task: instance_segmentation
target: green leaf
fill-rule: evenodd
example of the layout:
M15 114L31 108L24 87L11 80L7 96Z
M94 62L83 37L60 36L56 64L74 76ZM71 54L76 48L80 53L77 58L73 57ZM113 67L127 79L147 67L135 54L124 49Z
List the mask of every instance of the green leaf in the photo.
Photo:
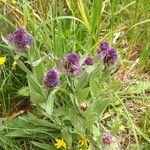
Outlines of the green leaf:
M55 93L59 90L57 89L56 89L52 91L48 97L48 100L44 103L39 105L49 114L47 115L50 115L51 116L53 112L54 103L55 99Z
M63 128L61 132L63 137L69 146L70 147L72 147L72 136L70 132L68 127L65 127L64 130Z
M37 127L46 127L50 128L59 129L59 127L54 124L53 124L46 120L38 118L38 117L34 115L29 113L28 116L23 117L19 117L19 119L22 123L23 122L27 123L32 124Z
M32 63L32 66L35 67L40 64L40 63L46 59L46 56L43 56L43 57L37 60Z
M122 83L118 81L113 81L115 82L112 82L109 84L109 88L115 90L116 91L120 90L120 89L122 85Z
M95 113L90 112L92 113L86 116L84 114L84 117L86 117L86 120L83 121L83 124L84 128L92 128L92 127L97 120L97 115L96 117Z
M37 78L33 75L27 75L28 85L29 83L29 89L36 92L37 93L42 94L41 88L40 85L36 79Z
M103 100L101 99L96 102L94 104L93 109L92 107L93 112L97 113L98 116L100 116L101 119L102 115L108 106L110 102L110 100L106 99ZM98 117L98 118L99 118L100 117Z
M90 66L85 69L85 72L87 72L87 74L91 74L95 69L99 67L99 65L97 64L93 64L95 65Z
M98 98L100 93L100 91L102 87L101 82L100 84L97 80L96 82L92 77L90 80L90 91L93 98Z
M24 87L18 90L18 94L19 96L23 96L27 97L30 96L29 87Z
M43 96L38 93L35 92L31 90L29 90L30 94L30 98L33 103L35 104L39 104L44 102L45 100Z
M21 60L17 59L16 61L18 66L25 72L29 75L32 73L24 64Z
M95 126L97 125L93 125L93 136L95 137L99 137L100 135L100 131L98 127L97 126L99 125Z
M56 147L53 146L49 144L43 143L32 141L30 142L41 149L48 150L57 150Z
M89 77L89 76L85 71L84 74L78 79L76 84L75 87L76 91L77 91L83 88L87 85Z
M79 91L78 92L76 95L78 100L81 101L85 101L88 95L89 95L90 89L89 87L86 88Z
M94 71L90 78L90 90L92 97L98 98L99 95L102 88L102 83L100 82L101 76L102 73L100 69L98 71L98 69Z
M96 64L91 66L90 66L86 68L83 74L80 78L78 78L76 85L76 91L80 91L78 90L84 88L84 85L85 87L88 83L90 75L97 67L99 65Z
M125 93L128 94L135 94L133 93L139 94L145 91L145 90L150 88L150 82L142 82L142 81L134 85L129 88L128 89Z
M71 113L68 117L72 124L74 128L74 133L76 133L80 135L84 135L84 128L83 123L83 119L76 115L74 115L72 114L71 116Z
M113 125L112 129L111 130L111 134L114 135L118 132L119 132L119 127L120 129L121 123L118 121L116 121Z

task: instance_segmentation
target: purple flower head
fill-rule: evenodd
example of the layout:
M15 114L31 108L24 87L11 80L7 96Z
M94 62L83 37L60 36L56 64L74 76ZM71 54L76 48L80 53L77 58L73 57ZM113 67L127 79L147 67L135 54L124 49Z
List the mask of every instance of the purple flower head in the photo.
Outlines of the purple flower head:
M52 79L56 79L58 76L58 71L56 69L52 69L47 72L47 77Z
M33 39L27 32L24 28L20 28L18 29L14 32L8 36L8 41L11 45L12 43L18 51L22 52L26 51L29 46L32 45L33 41Z
M52 69L48 71L46 75L44 80L44 84L49 88L52 88L58 85L59 83L60 85L61 80L60 82L59 75L59 71L57 69L53 68Z
M93 65L94 63L93 57L89 56L88 56L85 61L85 64L88 65Z
M81 71L81 65L78 63L75 64L67 60L64 60L62 63L61 67L63 72L64 72L69 75L79 75Z
M80 58L78 54L74 53L69 53L69 55L68 53L63 61L62 60L61 69L62 71L69 75L79 75L81 71Z
M79 55L75 53L69 53L68 55L67 53L66 60L68 61L75 64L75 63L79 63L79 59L80 59Z
M107 57L108 54L108 50L104 51L101 51L98 55L98 56L100 59L104 59L106 55Z
M102 140L103 144L109 144L113 142L112 135L108 134L104 134L102 137Z
M110 48L110 49L103 51L101 51L98 55L99 58L102 59L105 66L114 65L118 60L117 50L113 48Z
M109 48L109 43L107 42L102 42L100 46L101 50L108 50Z
M118 57L116 49L112 48L108 50L108 54L104 57L103 62L104 60L104 64L111 65L112 63L112 65L116 63L118 61Z

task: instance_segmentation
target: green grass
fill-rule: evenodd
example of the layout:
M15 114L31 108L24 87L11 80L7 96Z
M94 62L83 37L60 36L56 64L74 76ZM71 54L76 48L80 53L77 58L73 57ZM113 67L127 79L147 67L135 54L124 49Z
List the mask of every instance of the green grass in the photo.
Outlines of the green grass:
M98 0L80 0L76 1L70 0L37 0L33 1L27 0L16 0L16 4L8 0L0 0L0 27L2 36L4 37L13 31L18 27L25 26L30 34L34 37L35 43L35 48L27 53L27 57L29 57L32 63L36 61L47 54L54 54L59 57L63 57L67 52L75 51L81 54L90 53L94 53L95 49L102 41L106 40L111 43L113 47L117 48L120 55L120 69L125 70L135 63L136 75L127 81L122 81L122 84L129 86L143 81L146 85L146 89L150 85L148 75L141 74L139 71L143 72L143 70L149 71L149 60L150 50L149 46L150 32L148 32L150 27L150 0L114 0L110 1ZM135 93L130 91L129 92L123 91L115 93L115 98L119 100L120 104L114 104L112 111L114 112L118 112L118 117L123 120L128 119L127 123L123 124L124 126L131 130L129 135L134 141L129 149L142 150L142 143L146 143L144 148L148 150L150 139L150 133L148 127L150 126L149 117L150 112L145 108L145 115L141 116L141 120L144 120L140 126L133 121L135 116L126 107L124 101L140 100L144 104L149 102L149 94L147 95L138 87L134 87ZM8 116L13 109L14 106L24 98L18 95L18 91L23 87L27 86L26 74L18 67L14 70L11 67L13 60L10 50L2 40L0 40L0 56L7 56L7 61L5 65L0 67L0 109L2 113L1 118ZM17 145L20 145L12 138L6 137L2 133L1 137L5 137L6 145L3 142L3 138L0 138L0 144L4 150L10 149L8 144L11 139L12 145L11 149L19 149ZM114 34L118 32L122 32L122 36L113 45ZM25 140L25 144L22 144L25 149L32 149L32 145L29 140ZM131 56L137 51L136 47L140 47L139 49L138 56L139 60L131 59ZM57 64L52 60L46 60L47 66L51 67ZM34 71L40 75L39 67L38 65ZM126 46L122 46L123 39L126 43ZM142 76L146 76L147 80L143 80ZM121 30L121 29L124 25L127 29ZM24 64L28 65L28 61ZM41 74L38 78L42 78ZM112 120L116 120L112 116Z

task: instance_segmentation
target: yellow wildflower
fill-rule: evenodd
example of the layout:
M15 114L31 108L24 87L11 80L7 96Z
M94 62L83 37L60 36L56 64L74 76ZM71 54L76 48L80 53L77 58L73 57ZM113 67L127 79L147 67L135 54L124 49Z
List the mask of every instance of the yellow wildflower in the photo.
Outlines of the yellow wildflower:
M87 145L88 140L86 136L82 136L80 140L79 141L80 144L83 145Z
M13 70L16 66L17 64L17 63L15 60L12 65Z
M12 3L15 4L17 3L16 0L12 0Z
M84 150L81 148L79 149L77 150ZM89 148L87 149L85 150L92 150Z
M62 147L65 148L67 147L65 142L64 141L63 137L62 139L56 139L55 147L56 146L58 148Z
M6 56L4 57L0 57L0 65L3 65L6 61Z

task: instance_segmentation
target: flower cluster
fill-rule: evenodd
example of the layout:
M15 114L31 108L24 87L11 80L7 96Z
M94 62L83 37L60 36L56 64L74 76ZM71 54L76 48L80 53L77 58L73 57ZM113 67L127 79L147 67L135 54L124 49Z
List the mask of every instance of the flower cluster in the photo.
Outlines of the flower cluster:
M20 28L18 29L14 32L8 36L8 42L16 48L16 50L21 51L19 52L23 52L26 51L29 46L32 45L33 41L33 39L27 32L24 28Z
M82 71L82 66L80 63L80 56L76 53L68 53L65 57L64 59L60 59L58 60L62 63L61 64L59 67L60 70L54 69L49 70L46 75L44 80L44 84L49 88L52 88L58 85L59 85L60 81L58 74L59 71L68 75L80 75ZM25 52L29 46L31 46L33 42L33 39L27 32L24 28L18 28L17 30L8 36L8 42L15 47L15 49L21 52ZM98 57L103 60L105 67L107 67L111 65L113 65L118 61L118 57L116 49L110 47L108 42L102 42L99 47L99 51L97 53ZM94 60L92 56L88 56L85 60L83 64L83 65L87 65L90 66L94 64ZM2 63L2 58L1 61ZM14 66L16 65L15 63Z
M80 146L79 150L82 150L82 146L84 146L84 150L86 148L88 150L90 150L89 144L87 144L91 141L85 136L87 135L83 135L83 137L82 135L79 141ZM107 146L108 144L108 146L113 143L113 136L110 134L103 134L102 139L101 139L103 144ZM63 138L60 139L56 139L56 141L54 145L59 149L59 148L68 149L70 150L69 146L68 148L67 145Z
M58 69L52 68L52 69L48 71L46 75L44 80L44 84L49 88L52 88L58 85L58 83L59 85L61 81L60 81L59 77L59 73Z
M117 50L113 48L111 48L107 42L102 42L100 46L100 50L102 50L97 52L98 53L98 57L103 60L103 62L106 68L107 67L111 65L114 65L118 60Z
M68 53L65 57L65 58L61 60L61 64L59 68L60 68L61 72L66 74L69 75L80 75L82 70L82 65L80 63L80 56L76 53ZM99 58L102 59L105 66L106 67L113 65L118 61L118 57L116 49L112 48L110 48L109 44L106 42L102 42L100 46L100 51L97 52ZM60 82L61 81L57 78L53 81L52 79L52 83L48 80L47 79L49 78L46 78L45 81L45 85L50 88L51 88L59 84ZM88 56L85 60L83 64L84 65L88 65L90 66L94 64L94 60L92 56ZM83 109L83 106L81 106L80 109ZM52 86L50 85L52 84Z

